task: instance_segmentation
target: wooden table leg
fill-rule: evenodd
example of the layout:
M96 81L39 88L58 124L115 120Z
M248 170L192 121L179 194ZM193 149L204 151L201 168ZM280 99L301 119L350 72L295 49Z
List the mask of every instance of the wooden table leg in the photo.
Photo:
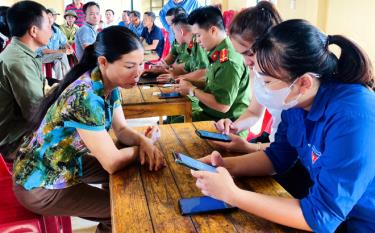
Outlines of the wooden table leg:
M191 101L188 101L185 105L185 111L184 118L184 122L192 122L192 105Z

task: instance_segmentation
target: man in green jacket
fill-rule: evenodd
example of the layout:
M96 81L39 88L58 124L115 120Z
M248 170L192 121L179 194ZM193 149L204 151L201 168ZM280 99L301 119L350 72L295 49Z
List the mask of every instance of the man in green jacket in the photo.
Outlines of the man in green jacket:
M21 1L9 8L7 15L8 23L12 37L12 41L0 55L0 153L8 160L14 159L14 155L22 140L33 114L37 110L36 107L44 95L44 86L45 80L42 73L42 65L35 52L38 48L47 44L52 34L50 22L45 8L38 3L31 1Z
M202 110L193 110L193 121L216 120L224 118L237 119L245 110L249 104L249 71L245 64L241 55L236 52L231 42L225 32L221 13L217 8L209 6L197 9L189 15L189 22L193 27L193 32L196 34L198 43L207 51L210 64L207 69L204 88L199 88L188 81L184 80L180 80L180 84L176 85L176 90L183 95L195 96L199 99L199 103ZM175 119L174 123L183 121L181 119Z

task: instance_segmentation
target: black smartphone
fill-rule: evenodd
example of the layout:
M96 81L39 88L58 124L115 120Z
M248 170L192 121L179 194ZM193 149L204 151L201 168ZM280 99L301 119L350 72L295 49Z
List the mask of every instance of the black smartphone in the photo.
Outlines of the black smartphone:
M223 212L230 211L236 209L236 207L234 207L222 201L206 196L201 196L203 197L183 198L179 200L179 204L180 210L182 215L191 215L205 213L219 212Z
M212 132L201 130L197 130L195 131L198 136L204 139L215 140L215 141L230 142L232 141L230 137L230 136L224 134Z
M194 170L207 171L212 172L216 172L216 168L213 166L209 165L197 160L190 157L181 153L176 152L172 152L173 155L176 163L183 165Z
M141 85L145 85L158 84L159 82L157 80L158 74L155 73L145 72L140 76L138 83L136 84Z
M177 98L182 96L177 92L171 92L169 93L161 93L159 98L163 99L164 98Z

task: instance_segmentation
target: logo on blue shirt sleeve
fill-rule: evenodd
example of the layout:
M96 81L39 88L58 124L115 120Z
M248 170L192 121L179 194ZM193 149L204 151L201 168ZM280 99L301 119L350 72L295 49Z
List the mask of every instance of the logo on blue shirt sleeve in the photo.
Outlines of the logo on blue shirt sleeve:
M313 164L320 158L321 154L321 152L317 150L315 146L313 144L312 149L311 157L312 159L312 164Z

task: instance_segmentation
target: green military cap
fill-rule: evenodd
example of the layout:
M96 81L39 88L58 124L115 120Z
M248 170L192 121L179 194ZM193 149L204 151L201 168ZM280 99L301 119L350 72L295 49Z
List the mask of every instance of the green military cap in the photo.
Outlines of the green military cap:
M60 13L58 13L52 8L48 8L47 11L47 13L51 13L53 15L60 15Z
M77 20L78 17L75 11L71 10L69 10L65 12L64 17L65 18L68 16L72 16L76 18Z

